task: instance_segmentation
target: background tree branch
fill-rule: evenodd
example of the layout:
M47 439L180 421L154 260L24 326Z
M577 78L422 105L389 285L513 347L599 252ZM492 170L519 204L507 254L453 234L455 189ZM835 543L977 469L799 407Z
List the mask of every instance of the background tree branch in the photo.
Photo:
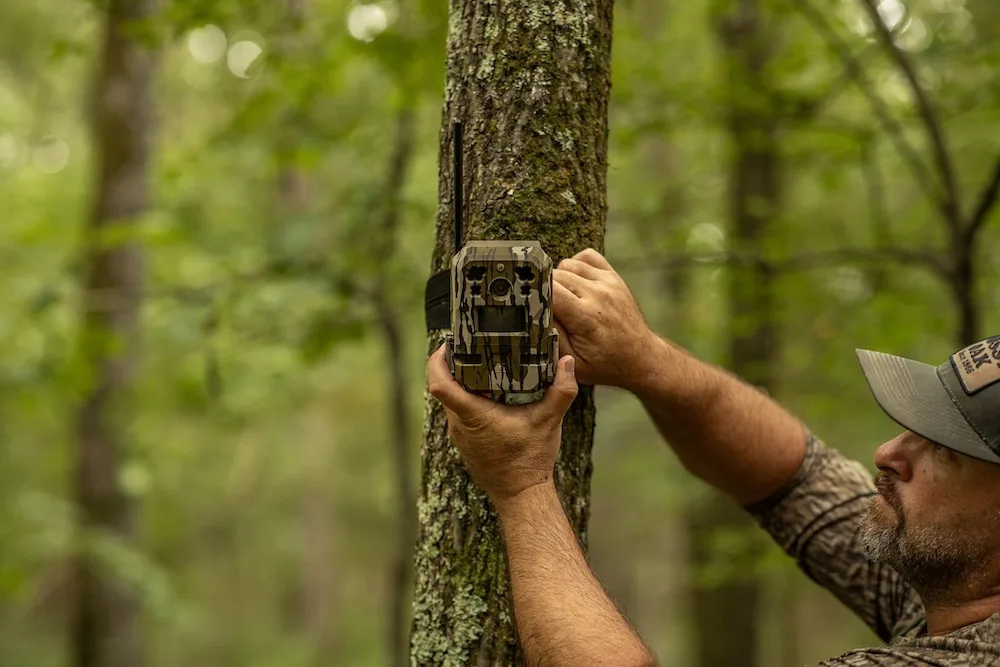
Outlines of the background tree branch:
M892 114L865 73L863 66L853 53L851 47L835 30L822 12L817 9L811 0L789 0L799 12L820 34L841 61L845 69L852 77L870 104L883 129L896 147L908 168L913 172L922 193L931 198L931 202L938 208L942 205L937 199L940 188L917 151L906 139L902 127Z
M757 254L726 251L703 253L679 253L659 255L654 261L643 257L618 259L614 263L617 269L641 270L680 267L691 267L699 265L725 265L739 267L753 267L765 261L776 272L804 271L848 264L865 264L890 262L904 265L919 266L930 270L937 275L947 276L948 268L937 252L929 250L886 247L870 248L840 248L816 251L809 251L781 258L764 258Z
M988 219L995 205L1000 194L1000 157L994 164L991 176L978 198L978 202L966 229L966 235L969 241L975 238Z
M926 130L944 190L940 206L947 223L953 232L959 232L962 219L959 190L950 154L947 148L944 133L937 114L933 108L926 92L920 82L913 64L896 43L892 32L884 21L874 0L860 0L864 7L885 49L907 80L915 99L920 117Z

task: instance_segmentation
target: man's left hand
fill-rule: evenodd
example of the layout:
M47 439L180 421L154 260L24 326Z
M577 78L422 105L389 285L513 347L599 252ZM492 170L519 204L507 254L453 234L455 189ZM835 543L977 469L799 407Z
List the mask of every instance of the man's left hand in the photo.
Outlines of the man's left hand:
M469 392L457 382L449 371L443 345L430 358L428 364L428 388L430 393L442 403L446 410L450 437L458 449L473 479L497 506L513 498L526 489L551 480L556 456L560 445L563 417L578 393L573 356L565 355L559 360L555 380L539 401L527 405L509 406Z

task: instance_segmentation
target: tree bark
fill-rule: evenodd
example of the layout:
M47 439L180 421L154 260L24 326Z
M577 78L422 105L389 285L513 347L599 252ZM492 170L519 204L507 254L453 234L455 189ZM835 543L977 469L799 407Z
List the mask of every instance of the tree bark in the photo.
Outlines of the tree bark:
M102 533L130 544L137 533L132 505L117 483L118 466L127 449L128 398L139 355L139 314L142 290L142 250L135 233L140 218L147 208L152 129L151 89L154 55L131 38L129 31L152 14L153 4L150 0L109 0L107 9L101 66L95 86L93 126L97 178L93 202L84 237L85 282L82 298L82 358L90 381L77 415L78 455L75 468L75 491L83 547L76 560L76 582L72 618L72 663L78 667L140 667L145 662L139 623L140 602L87 547L91 538Z
M431 265L432 273L449 269L452 253L452 123L458 119L465 125L465 239L537 239L556 262L589 246L602 251L606 213L607 110L610 88L612 0L584 0L571 4L552 4L515 0L503 3L452 0L448 45L445 101L440 139L439 202L436 242ZM426 404L415 572L414 618L411 635L411 659L418 665L508 665L521 663L510 607L504 553L495 517L483 494L472 484L448 438L444 411L432 398ZM594 412L592 388L583 388L564 420L563 439L554 479L570 520L586 549ZM443 331L429 335L428 354L443 342Z
M777 351L773 295L774 271L765 258L764 239L780 208L780 176L775 121L762 102L767 99L767 84L763 72L767 61L765 27L756 0L737 0L721 21L720 34L730 82L729 124L732 158L730 181L730 243L734 251L756 258L747 266L728 268L730 317L729 368L746 381L770 393L774 388L773 369ZM750 667L757 664L761 592L756 580L733 577L721 585L696 590L694 601L697 635L697 663L706 667ZM754 528L748 516L728 498L714 493L710 501L691 516L692 552L696 565L714 559L714 537L721 531L750 535ZM717 635L720 627L726 628L724 641ZM755 550L752 545L747 554L753 557ZM733 563L733 572L743 569Z

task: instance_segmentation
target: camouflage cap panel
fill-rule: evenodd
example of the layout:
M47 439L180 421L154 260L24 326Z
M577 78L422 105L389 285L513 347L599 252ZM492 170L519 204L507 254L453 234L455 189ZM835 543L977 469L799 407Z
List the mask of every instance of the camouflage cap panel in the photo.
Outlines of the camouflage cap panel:
M456 379L471 391L490 392L494 399L509 393L534 392L542 389L553 379L557 353L557 334L552 327L551 295L552 291L551 276L552 262L537 241L472 241L461 249L452 260L452 290L451 327L453 338L453 368Z

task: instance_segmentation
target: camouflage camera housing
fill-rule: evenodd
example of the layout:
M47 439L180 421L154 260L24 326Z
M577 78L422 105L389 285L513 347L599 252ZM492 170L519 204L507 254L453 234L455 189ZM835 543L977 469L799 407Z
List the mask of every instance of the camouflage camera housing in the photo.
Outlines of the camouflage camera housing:
M559 356L558 333L553 326L551 305L553 263L538 241L470 241L453 257L451 267L451 331L446 338L447 361L453 375L468 391L487 394L494 400L505 403L524 403L536 400L553 381Z

